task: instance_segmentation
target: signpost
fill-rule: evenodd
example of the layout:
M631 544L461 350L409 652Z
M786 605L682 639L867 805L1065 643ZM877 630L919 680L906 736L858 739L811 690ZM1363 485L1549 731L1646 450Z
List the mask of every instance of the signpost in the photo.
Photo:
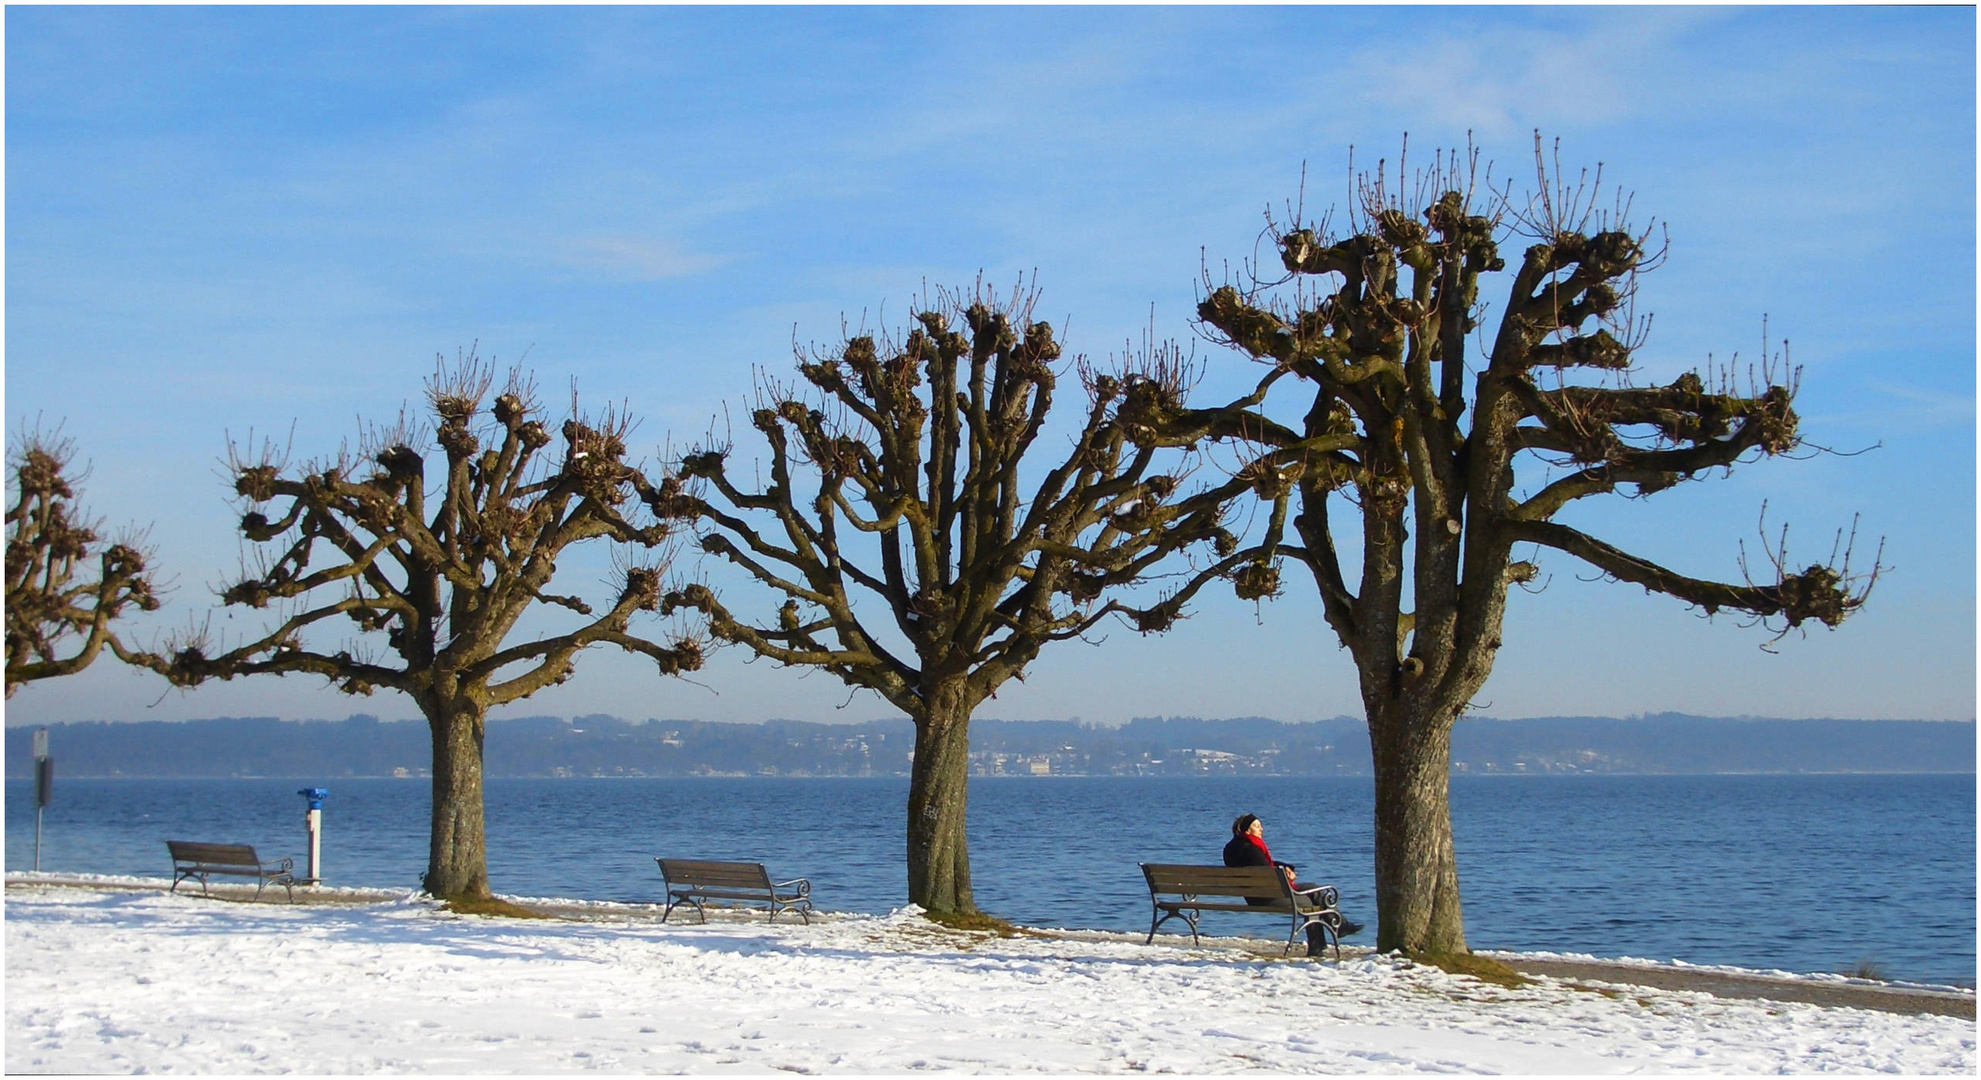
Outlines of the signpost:
M33 870L39 872L42 832L43 810L50 802L52 795L53 763L48 751L48 730L44 727L33 732L32 743L34 762L36 821Z

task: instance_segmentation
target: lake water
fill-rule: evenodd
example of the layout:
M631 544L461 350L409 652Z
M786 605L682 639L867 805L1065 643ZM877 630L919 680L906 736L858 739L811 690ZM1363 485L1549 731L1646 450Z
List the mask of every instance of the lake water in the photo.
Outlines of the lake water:
M1811 972L1842 971L1869 961L1891 978L1973 985L1976 972L1975 776L1836 776L1620 776L1454 777L1452 802L1468 940L1473 948L1564 951ZM1302 866L1302 879L1339 885L1344 912L1371 928L1350 943L1373 943L1371 788L1368 778L974 778L969 829L976 900L982 909L1026 925L1145 931L1150 916L1138 861L1217 862L1232 817L1259 813L1276 857ZM491 885L501 894L654 902L661 892L654 856L763 860L776 877L811 876L817 903L826 909L882 913L902 904L905 779L490 780L486 791ZM304 855L300 780L60 780L44 821L42 870L169 877L166 838L251 843L266 857ZM421 780L336 781L324 809L324 873L328 884L416 889L426 861L428 784ZM6 782L6 869L31 867L35 811L28 781ZM1263 919L1208 915L1210 933L1271 933Z

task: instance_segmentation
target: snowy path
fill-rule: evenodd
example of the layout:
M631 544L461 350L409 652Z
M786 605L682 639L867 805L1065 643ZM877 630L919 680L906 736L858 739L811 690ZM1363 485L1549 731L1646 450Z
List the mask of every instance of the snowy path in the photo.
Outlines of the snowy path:
M1512 992L1383 958L1326 963L1268 961L1222 951L1032 937L999 939L945 932L912 915L836 917L810 926L729 921L664 927L643 919L533 922L455 918L414 899L362 906L238 904L141 892L9 886L5 894L6 1066L7 1072L772 1072L896 1073L929 1068L984 1072L1673 1072L1976 1072L1973 1021L1748 1001L1652 990L1612 997L1547 982Z

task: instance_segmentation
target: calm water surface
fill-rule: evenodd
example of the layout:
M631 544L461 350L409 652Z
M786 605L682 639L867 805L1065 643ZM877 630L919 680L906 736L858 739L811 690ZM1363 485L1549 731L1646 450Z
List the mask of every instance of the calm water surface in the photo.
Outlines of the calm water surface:
M1893 978L1973 985L1976 953L1975 777L1967 776L1454 777L1452 799L1468 940L1474 948L1564 951L1806 971L1838 971L1869 960ZM486 790L492 886L500 893L653 902L661 893L655 855L763 860L777 877L810 876L822 908L882 913L902 904L905 779L493 780ZM1276 857L1302 866L1302 878L1338 884L1349 917L1373 924L1371 790L1368 778L974 778L969 835L978 906L1022 924L1145 931L1149 907L1138 861L1216 862L1234 815L1258 812ZM44 822L43 870L169 876L166 838L253 843L264 856L303 855L301 780L61 780ZM428 784L420 780L333 781L325 810L324 873L329 884L415 889L426 862ZM6 783L6 869L32 865L34 811L29 783ZM1264 920L1210 916L1212 933L1261 932Z

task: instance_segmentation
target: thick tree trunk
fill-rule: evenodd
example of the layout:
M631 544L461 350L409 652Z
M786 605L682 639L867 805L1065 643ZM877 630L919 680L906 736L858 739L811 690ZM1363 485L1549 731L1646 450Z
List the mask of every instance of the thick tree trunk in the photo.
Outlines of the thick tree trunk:
M1449 809L1449 771L1451 718L1414 715L1394 705L1386 716L1372 710L1370 728L1375 776L1375 876L1378 922L1377 949L1413 953L1467 953Z
M975 914L969 868L966 833L968 725L972 708L960 685L947 685L929 695L927 713L916 719L916 741L908 803L907 854L909 900L932 913L947 915Z
M483 783L483 712L469 704L449 702L435 706L428 715L432 739L432 785L430 859L423 886L428 894L445 900L490 898L486 864Z

